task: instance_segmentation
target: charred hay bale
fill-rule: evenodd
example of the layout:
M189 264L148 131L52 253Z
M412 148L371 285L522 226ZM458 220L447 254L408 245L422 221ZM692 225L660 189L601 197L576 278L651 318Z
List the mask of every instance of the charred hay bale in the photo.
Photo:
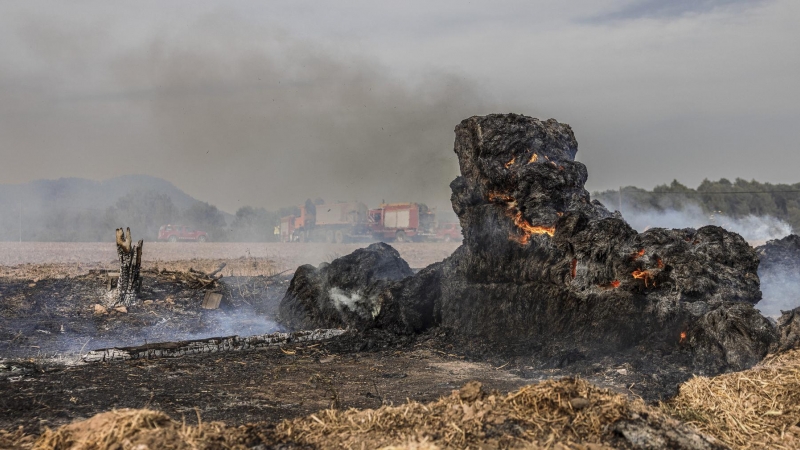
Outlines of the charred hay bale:
M376 243L316 268L307 264L298 268L280 305L279 321L291 330L302 329L348 327L360 330L374 327L385 328L401 333L422 330L429 324L433 309L418 297L412 298L401 295L402 290L396 282L411 276L413 272L395 249L384 243Z
M769 269L776 267L790 267L800 271L800 236L793 234L780 239L769 241L765 244L756 248L756 251L760 259L760 268Z
M779 350L782 351L793 349L800 348L800 307L788 311L784 311L777 322L777 326L779 337Z
M638 234L616 213L611 213L585 191L586 166L574 160L578 145L569 125L512 114L468 118L456 127L455 151L463 174L451 183L453 207L464 230L464 245L439 267L441 323L457 333L523 351L553 354L573 349L606 352L637 346L692 353L701 369L744 368L761 359L777 336L752 305L760 299L757 256L742 237L716 226L678 230L654 229ZM686 346L686 333L698 333L694 346Z
M719 373L731 368L738 370L749 368L761 361L778 339L778 333L773 324L750 305L743 303L721 304L690 324L686 336L686 342L693 351L695 363L710 373Z
M800 305L800 235L790 235L779 240L770 240L765 245L755 248L760 260L758 273L761 281L761 286L763 293L763 300L756 305L763 314L776 318L781 317L782 311L794 309Z

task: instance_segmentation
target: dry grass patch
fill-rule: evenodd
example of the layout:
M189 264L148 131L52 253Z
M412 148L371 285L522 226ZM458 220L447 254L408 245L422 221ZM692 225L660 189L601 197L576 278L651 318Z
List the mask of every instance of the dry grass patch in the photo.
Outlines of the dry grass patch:
M89 419L63 426L54 431L46 430L33 445L32 450L135 450L172 449L176 450L203 449L245 449L243 434L239 428L226 428L223 423L216 422L191 426L174 421L162 413L149 410L122 409L99 414Z
M698 443L697 448L716 448L714 444L671 419L639 402L632 402L622 395L598 388L580 379L562 379L542 382L505 395L483 393L479 383L470 383L460 390L435 402L424 404L411 401L401 406L385 406L375 410L325 410L310 416L282 422L277 427L276 434L294 442L326 448L538 448L596 450L611 448L631 448L630 441L638 439L649 441L657 447L685 448L681 445L690 441Z
M683 384L677 397L662 406L665 411L726 443L734 448L745 449L800 449L800 350L793 350L774 356L770 356L750 370L713 377L697 377Z

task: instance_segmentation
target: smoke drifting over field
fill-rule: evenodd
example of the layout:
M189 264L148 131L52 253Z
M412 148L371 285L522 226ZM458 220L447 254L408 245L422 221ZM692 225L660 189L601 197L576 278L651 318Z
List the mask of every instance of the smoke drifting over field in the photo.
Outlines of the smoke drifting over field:
M230 212L246 204L271 208L301 203L307 198L322 197L329 201L359 199L373 204L382 201L417 201L449 206L449 182L458 172L452 153L452 126L464 117L482 111L482 94L465 79L439 72L396 74L373 59L356 56L333 46L314 44L221 15L209 16L180 29L161 29L145 44L122 49L105 47L103 27L92 33L70 30L39 18L31 18L16 34L35 57L34 65L46 64L51 74L29 81L31 92L23 95L2 88L25 74L22 68L0 67L0 112L18 118L0 127L5 142L63 160L63 173L87 173L86 161L106 172L91 174L102 178L139 171L172 180L181 188ZM109 54L110 65L98 68L79 64L90 59L91 52Z
M720 214L707 213L699 206L695 204L690 204L679 210L671 209L664 210L646 209L635 209L629 206L623 205L623 217L633 228L640 232L656 227L667 228L697 228L707 225L716 225L739 234L748 241L757 245L769 240L782 238L792 233L792 227L787 223L779 219L769 216L759 217L751 215L740 218L735 218Z

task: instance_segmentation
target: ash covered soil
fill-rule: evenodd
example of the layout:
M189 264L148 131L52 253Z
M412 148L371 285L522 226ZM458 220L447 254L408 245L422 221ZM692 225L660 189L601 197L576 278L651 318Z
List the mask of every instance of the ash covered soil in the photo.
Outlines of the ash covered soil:
M280 257L266 258L268 246L260 245L264 253L225 259L219 255L236 255L243 245L166 244L146 246L140 304L124 312L97 309L97 304L105 304L109 295L107 270L114 268L112 249L103 244L17 244L17 250L38 248L30 255L3 256L24 263L0 268L0 350L0 428L10 429L22 425L29 434L115 408L149 406L177 418L186 415L188 421L196 420L198 410L204 420L223 420L231 425L299 416L332 406L372 407L413 399L427 402L448 393L468 380L480 379L487 387L507 391L530 382L506 362L499 370L488 363L470 362L450 344L441 344L442 337L433 332L411 339L376 333L369 335L346 335L333 341L288 345L276 348L129 362L83 364L79 356L93 349L234 335L246 336L280 331L275 322L278 307L294 270L284 273L289 253L298 261L313 254L325 261L352 250L351 246L322 246L310 252L312 245L273 245ZM442 259L455 244L400 244L408 258L422 266ZM221 281L211 286L198 286L188 271L211 272L222 263L226 263ZM223 293L223 300L218 310L205 310L200 306L207 291ZM81 249L88 249L90 257L68 261L64 255L81 256ZM104 253L100 263L90 261ZM190 253L195 259L180 259Z
M45 426L50 428L117 408L148 408L161 411L179 420L184 416L188 423L197 423L198 414L205 421L222 421L233 426L262 421L271 422L310 414L325 408L376 408L386 404L401 404L407 400L432 401L471 380L481 380L487 388L506 392L531 382L506 371L496 370L490 364L472 363L423 344L402 347L375 339L373 351L351 351L342 348L343 340L291 345L280 348L101 364L89 364L71 367L30 364L26 374L0 381L3 394L0 398L0 428L13 429L22 426L29 434L40 434Z
M98 311L94 305L107 303L109 293L107 272L119 269L114 244L96 243L0 243L0 358L25 358L74 360L79 351L102 347L142 345L148 343L219 336L264 334L278 330L274 320L278 304L296 267L301 264L328 262L358 248L358 244L321 244L163 243L145 243L141 291L139 295L142 304L123 313L110 309ZM457 247L458 243L397 244L398 249L418 268L446 258ZM199 286L190 273L212 273L223 264L221 280L213 285ZM224 294L219 310L203 310L201 304L207 290Z

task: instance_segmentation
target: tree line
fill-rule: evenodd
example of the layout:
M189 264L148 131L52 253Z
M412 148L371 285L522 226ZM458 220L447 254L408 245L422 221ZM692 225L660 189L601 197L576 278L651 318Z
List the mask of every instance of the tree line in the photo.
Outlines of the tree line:
M771 216L783 220L791 225L796 234L800 229L800 183L792 184L779 184L763 183L753 180L749 181L739 178L732 182L723 178L717 181L704 180L696 189L689 188L675 180L670 184L658 185L651 191L631 186L615 190L610 190L594 193L593 197L601 202L610 210L618 209L621 200L624 215L626 207L642 211L649 210L663 211L668 210L681 210L691 205L697 205L709 214L722 214L735 218L741 218L749 215L760 216Z

